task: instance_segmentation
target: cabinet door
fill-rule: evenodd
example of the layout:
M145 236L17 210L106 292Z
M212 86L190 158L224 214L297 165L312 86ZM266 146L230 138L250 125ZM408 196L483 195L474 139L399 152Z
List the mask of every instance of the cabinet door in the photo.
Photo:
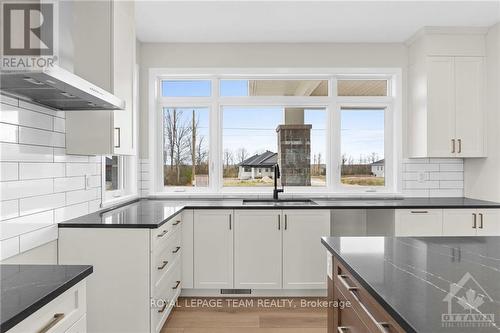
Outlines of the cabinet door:
M283 247L283 289L326 289L326 261L327 255L324 247L321 243L321 237L330 235L330 217L329 210L284 210Z
M484 77L483 71L484 61L483 57L456 57L455 61L456 117L456 128L457 148L457 156L464 157L481 157L485 156L484 147L483 99L484 87L483 83Z
M235 255L235 288L250 289L280 289L282 285L282 231L283 223L281 214L281 210L235 210Z
M477 213L476 209L444 209L443 220L443 236L475 236L478 224ZM474 222L474 216L476 216L476 222Z
M232 210L194 210L194 224L193 228L194 236L194 287L201 289L216 289L233 288L233 241Z
M113 93L117 96L125 101L125 110L120 110L114 111L114 153L118 155L131 155L135 154L134 136L134 101L133 97L135 72L135 28L134 1L113 1L113 31L112 35L113 43L113 61L112 65L113 79Z
M500 209L485 209L483 210L478 210L478 214L477 235L480 236L500 236Z
M456 155L453 152L452 141L455 137L455 103L454 70L454 62L453 57L427 57L427 68L428 72L427 81L427 130L428 140L427 145L428 153L428 157L451 157ZM417 133L417 135L425 135L425 133Z
M189 288L193 288L193 284L194 256L193 252L194 248L194 221L193 223L194 215L194 210L190 209L191 210L184 210L182 213L182 243L183 249L181 259L182 257L182 288L185 289Z
M418 236L442 236L443 218L443 214L441 209L429 209L401 210L397 209L395 215L395 236L411 236L409 237Z

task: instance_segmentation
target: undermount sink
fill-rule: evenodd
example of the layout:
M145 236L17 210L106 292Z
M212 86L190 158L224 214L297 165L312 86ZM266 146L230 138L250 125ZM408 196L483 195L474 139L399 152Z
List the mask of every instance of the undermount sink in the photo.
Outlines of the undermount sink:
M307 199L303 200L304 199L276 199L278 200L272 199L247 199L243 200L243 205L247 205L260 206L264 205L267 206L291 206L298 205L296 206L309 205L317 205L317 203L311 200Z

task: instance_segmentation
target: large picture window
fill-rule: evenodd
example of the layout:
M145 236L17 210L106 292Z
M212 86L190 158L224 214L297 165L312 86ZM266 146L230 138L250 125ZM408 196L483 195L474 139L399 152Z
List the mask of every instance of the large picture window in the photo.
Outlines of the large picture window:
M399 156L398 146L400 131L394 130L400 117L394 117L394 110L400 112L400 97L396 98L395 92L400 90L400 72L395 69L393 73L359 74L302 75L298 76L277 74L256 76L231 74L226 76L203 73L200 77L186 75L179 77L173 74L159 74L157 103L159 110L150 123L159 133L152 159L159 167L154 179L155 188L177 192L234 193L256 192L268 193L274 184L275 165L279 166L281 174L278 184L285 187L285 193L376 192L391 193L397 191L397 160Z

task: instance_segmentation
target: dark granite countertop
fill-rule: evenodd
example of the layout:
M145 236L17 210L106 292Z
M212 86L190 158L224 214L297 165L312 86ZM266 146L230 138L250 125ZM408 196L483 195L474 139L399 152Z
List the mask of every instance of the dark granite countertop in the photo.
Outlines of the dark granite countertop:
M6 332L20 322L76 284L93 272L92 266L84 265L0 265L0 332Z
M190 199L180 200L158 199L145 199L137 200L112 208L100 211L60 223L59 227L69 227L78 228L82 227L103 228L117 227L122 228L157 228L180 212L184 209L302 209L408 209L431 208L500 208L500 203L464 198L434 198L374 199L312 199L315 204L305 204L283 205L279 204L269 205L244 205L242 199L214 199L210 200Z
M500 332L500 237L429 237L425 238L383 237L323 237L322 242L329 251L344 264L349 271L404 329L409 332L431 333L448 332ZM475 320L472 316L462 316L468 314L476 314ZM478 322L477 318L483 318L484 322ZM455 322L447 320L455 317Z

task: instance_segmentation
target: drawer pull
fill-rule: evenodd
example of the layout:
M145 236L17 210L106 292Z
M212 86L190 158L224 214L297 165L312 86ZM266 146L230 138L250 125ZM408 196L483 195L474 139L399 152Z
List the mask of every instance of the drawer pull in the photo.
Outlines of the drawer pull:
M350 291L355 291L359 289L357 287L353 287L349 286L347 282L346 281L349 277L348 275L340 274L342 275L338 275L339 279L346 289Z
M175 226L181 223L181 221L179 220L175 222L171 225Z
M473 213L472 216L473 214L473 223L472 228L476 229L477 227L477 214Z
M167 306L167 302L164 302L164 304L161 309L158 310L158 313L160 313L164 312Z
M162 265L157 267L158 270L161 270L165 268L168 263L168 261L162 261L163 264Z
M349 332L349 328L345 326L338 326L337 328L337 332L340 333L344 333Z
M64 319L65 315L64 313L56 313L50 321L43 328L38 331L38 333L45 333L47 332L59 322L63 319Z
M171 288L174 290L178 288L181 282L182 281L176 281L176 285L173 287Z
M480 218L480 222L479 229L483 229L483 215L484 214L480 213L478 214Z
M182 247L178 246L175 248L176 249L171 252L174 253L174 254L178 252L181 248Z
M359 305L364 312L365 312L368 317L378 329L382 332L386 332L389 328L390 324L385 322L378 322L375 318L361 301L357 295L356 296L357 287L356 289L350 290L349 290L351 294L354 299Z
M164 236L168 233L168 230L164 230L164 231L156 237L160 238Z
M426 211L411 211L412 214L427 214L430 212Z

